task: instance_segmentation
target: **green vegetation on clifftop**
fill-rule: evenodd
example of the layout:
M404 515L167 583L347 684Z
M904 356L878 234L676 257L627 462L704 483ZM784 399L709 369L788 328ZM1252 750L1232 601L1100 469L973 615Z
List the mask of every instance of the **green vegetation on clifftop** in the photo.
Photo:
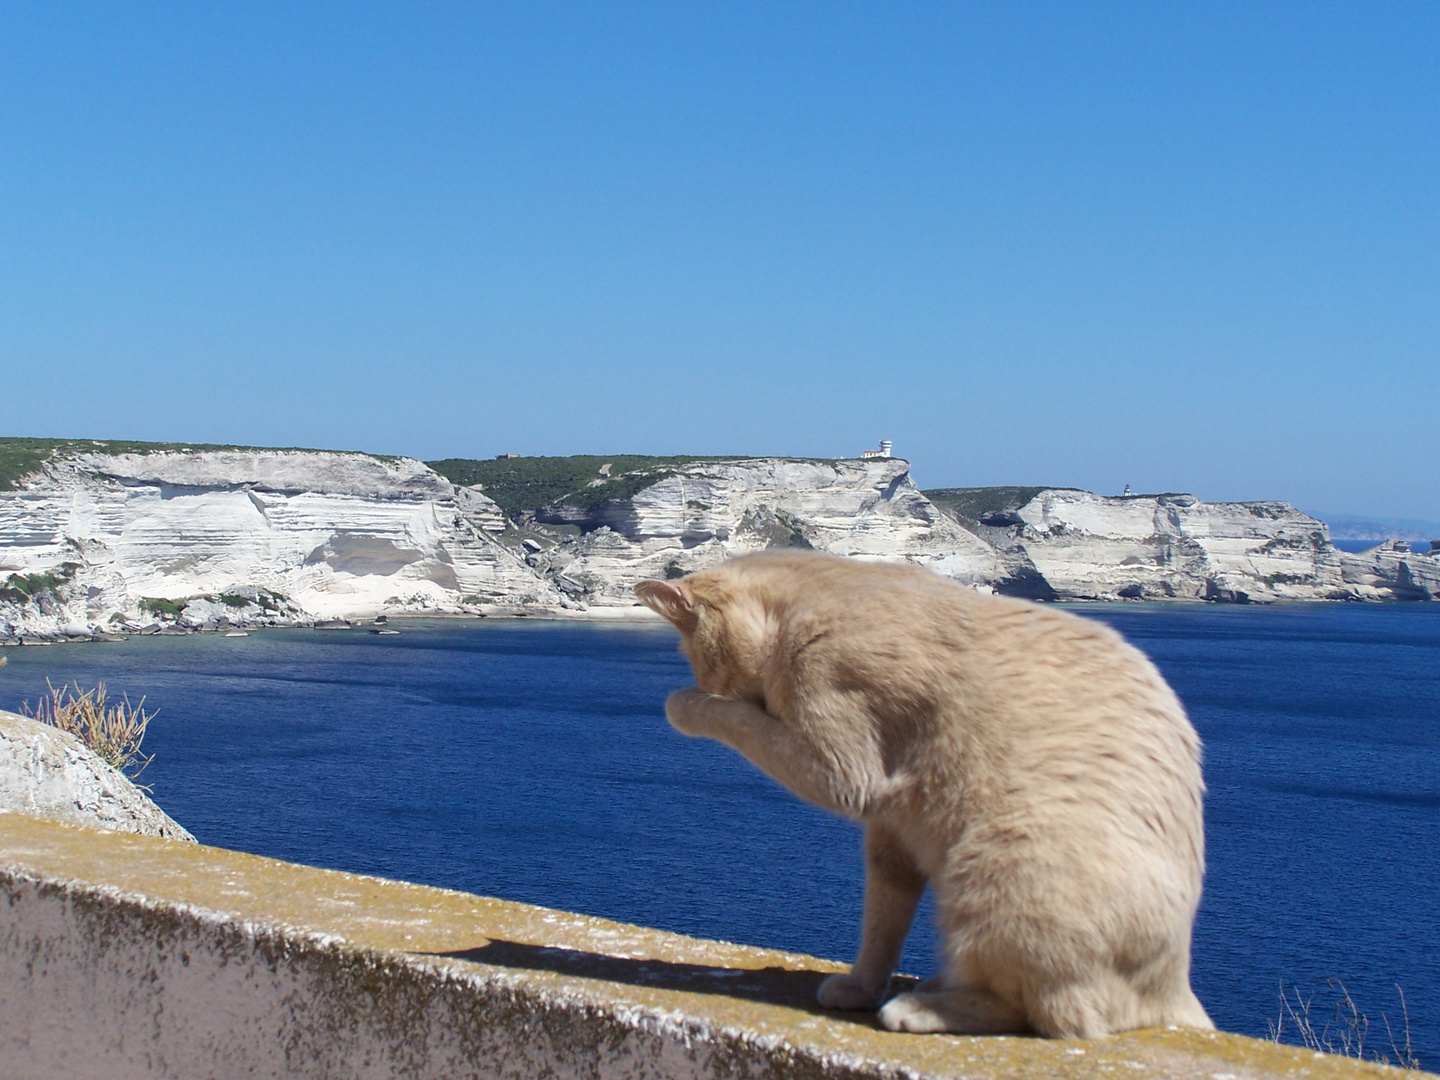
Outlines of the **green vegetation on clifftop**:
M150 442L129 440L51 439L15 437L0 437L0 491L13 490L20 479L40 469L56 450L68 453L135 454L183 451L256 451L352 453L364 453L359 451L315 451L299 447L260 447L224 444ZM398 460L392 455L365 454L382 461Z
M1012 513L1022 507L1043 490L1068 490L1060 488L1006 486L990 487L933 489L921 492L941 510L963 521L976 523L991 515Z
M609 499L625 499L673 474L677 467L698 463L749 460L742 457L610 455L580 455L567 457L546 456L487 459L447 459L425 463L457 486L479 485L510 519L553 503L564 502L588 510ZM601 467L610 464L609 477L601 477Z

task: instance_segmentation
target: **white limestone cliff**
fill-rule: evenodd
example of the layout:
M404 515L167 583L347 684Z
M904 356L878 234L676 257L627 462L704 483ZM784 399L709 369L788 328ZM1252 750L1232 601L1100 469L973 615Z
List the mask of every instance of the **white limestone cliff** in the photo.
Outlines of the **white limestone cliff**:
M1340 553L1330 544L1324 524L1281 502L1207 503L1188 495L1106 498L1083 492L1052 491L1039 494L1018 512L1024 522L1015 539L1058 595L1075 598L1315 599L1346 599Z
M580 524L582 537L530 557L531 565L557 582L561 589L597 607L634 607L633 584L648 577L676 577L711 566L736 555L772 547L805 547L841 555L915 562L970 585L991 581L996 569L996 550L939 512L912 484L907 463L898 459L815 461L781 459L688 464L627 499L608 502L588 513L550 506L536 518L543 524Z
M1359 554L1342 553L1342 568L1346 584L1366 598L1409 600L1440 599L1440 551L1433 547L1425 554L1413 554L1407 541L1392 540Z
M1411 554L1404 545L1390 545L1354 556L1332 546L1324 523L1280 502L1208 503L1190 495L1104 497L1076 490L1041 490L1008 513L985 516L989 524L943 510L916 489L903 459L819 461L761 459L692 464L674 468L633 496L586 509L561 502L537 513L539 524L580 526L581 534L529 555L527 562L575 599L598 608L630 606L634 581L694 572L738 554L772 546L803 546L842 555L916 563L969 586L1039 599L1267 602L1294 600L1416 600L1440 597L1440 558Z
M451 611L560 602L558 595L485 531L498 512L478 491L458 496L454 486L418 461L333 452L248 450L174 451L121 454L58 454L11 492L0 493L0 575L47 576L59 584L21 603L13 581L0 613L11 633L79 636L152 624L168 610L187 626L291 623L402 612Z
M1404 553L1353 556L1333 548L1325 524L1282 502L1206 503L1190 495L1104 497L1077 491L1044 491L1017 511L1024 526L1013 530L1011 549L1025 555L1060 599L1192 599L1238 601L1427 599L1440 593L1440 563Z
M645 577L679 577L745 552L776 546L802 546L841 555L916 563L969 586L1043 599L1275 601L1292 600L1414 600L1440 597L1440 554L1415 554L1399 543L1351 556L1331 546L1325 524L1281 502L1207 503L1188 495L1103 497L1080 491L1033 489L1003 513L972 518L917 491L903 459L839 460L742 459L657 465L627 486L633 494L592 505L570 496L525 516L518 529L478 485L458 487L419 461L320 451L166 449L143 453L59 451L0 498L0 637L83 637L172 626L192 629L372 618L378 614L580 612L599 617L637 613L631 587Z

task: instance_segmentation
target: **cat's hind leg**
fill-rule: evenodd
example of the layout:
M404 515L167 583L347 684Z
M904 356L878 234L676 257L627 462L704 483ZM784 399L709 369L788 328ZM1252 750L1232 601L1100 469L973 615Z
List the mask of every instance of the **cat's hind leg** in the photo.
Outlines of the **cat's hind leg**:
M864 911L860 950L850 972L830 976L819 987L816 998L823 1007L848 1010L870 1010L879 1006L889 985L890 977L897 965L926 881L896 837L881 824L867 825L865 837L866 866Z
M1023 1014L988 990L981 988L953 988L937 990L918 990L898 995L880 1009L879 1021L887 1030L917 1033L942 1033L980 1035L1025 1033L1031 1029Z

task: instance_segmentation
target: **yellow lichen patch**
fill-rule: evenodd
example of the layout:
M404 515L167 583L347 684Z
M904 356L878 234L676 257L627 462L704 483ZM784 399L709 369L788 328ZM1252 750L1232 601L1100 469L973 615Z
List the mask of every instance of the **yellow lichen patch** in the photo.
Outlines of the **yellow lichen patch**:
M1174 1030L1137 1032L1092 1042L901 1035L877 1029L871 1015L825 1012L813 1003L817 982L843 965L795 954L699 939L496 899L284 863L242 853L142 836L84 830L18 814L0 814L0 868L12 874L135 898L155 912L157 932L167 910L186 908L259 928L281 940L322 940L342 969L376 971L375 978L439 979L450 985L516 986L535 1001L573 1001L624 1028L636 1014L663 1019L690 1032L710 1032L718 1048L744 1042L772 1063L774 1075L839 1075L841 1065L872 1075L904 1073L920 1077L1191 1077L1215 1080L1285 1076L1324 1079L1399 1074L1395 1071L1232 1035Z

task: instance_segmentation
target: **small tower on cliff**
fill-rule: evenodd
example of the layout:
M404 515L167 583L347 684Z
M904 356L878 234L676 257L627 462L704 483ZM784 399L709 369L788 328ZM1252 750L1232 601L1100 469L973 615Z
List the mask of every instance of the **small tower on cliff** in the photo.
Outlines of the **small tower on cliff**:
M892 458L892 444L891 440L885 439L880 439L878 449L867 449L862 452L862 459Z

